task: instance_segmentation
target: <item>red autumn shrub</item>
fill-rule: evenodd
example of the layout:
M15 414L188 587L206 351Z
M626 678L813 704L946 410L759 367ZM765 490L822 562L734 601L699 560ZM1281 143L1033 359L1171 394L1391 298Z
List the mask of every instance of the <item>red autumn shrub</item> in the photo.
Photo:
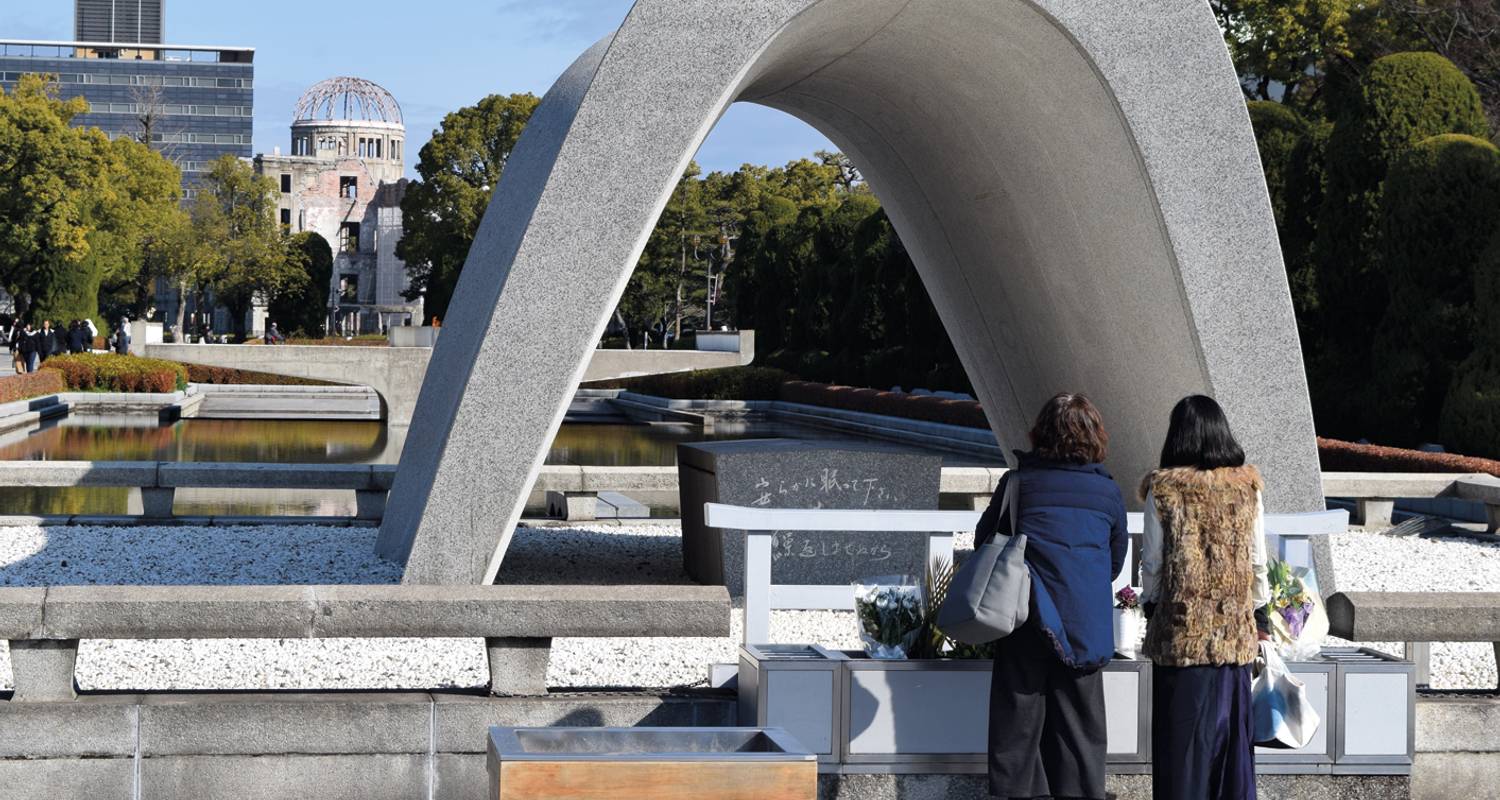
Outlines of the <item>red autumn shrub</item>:
M792 381L781 385L780 399L790 402L927 421L936 423L983 429L989 429L990 425L980 404L976 401L948 399L923 395L912 395L872 389L830 385L799 381Z
M67 388L62 372L47 370L34 373L16 375L0 378L0 403L7 403L64 392Z
M217 385L309 386L318 386L333 385L325 381L229 368L187 364L188 381L193 383Z
M1406 472L1429 473L1482 473L1500 477L1500 461L1449 453L1433 453L1375 445L1353 443L1319 437L1318 442L1320 465L1324 472Z
M183 365L168 361L115 354L76 354L55 356L43 363L42 372L53 371L61 376L71 390L134 393L170 393L185 388L188 380L187 370Z

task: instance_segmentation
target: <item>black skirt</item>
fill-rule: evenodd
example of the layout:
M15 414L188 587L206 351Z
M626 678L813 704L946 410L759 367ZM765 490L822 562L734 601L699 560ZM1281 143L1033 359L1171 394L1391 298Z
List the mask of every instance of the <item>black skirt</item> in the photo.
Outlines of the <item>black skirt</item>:
M1035 626L1029 625L1000 642L992 678L989 725L989 781L993 798L1082 798L1104 800L1107 738L1103 676L1098 670L1079 671L1064 665Z

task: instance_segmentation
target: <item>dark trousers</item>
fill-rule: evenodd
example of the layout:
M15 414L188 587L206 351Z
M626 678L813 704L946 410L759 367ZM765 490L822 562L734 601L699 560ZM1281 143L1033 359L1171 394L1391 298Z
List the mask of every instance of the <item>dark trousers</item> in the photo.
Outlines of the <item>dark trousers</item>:
M1256 800L1250 666L1207 666L1178 668L1155 666L1153 673L1153 797L1157 800Z
M1029 626L1000 642L993 672L989 724L989 779L991 796L999 798L1105 798L1105 775L1107 740L1103 675L1097 671L1080 672L1063 665L1038 630Z

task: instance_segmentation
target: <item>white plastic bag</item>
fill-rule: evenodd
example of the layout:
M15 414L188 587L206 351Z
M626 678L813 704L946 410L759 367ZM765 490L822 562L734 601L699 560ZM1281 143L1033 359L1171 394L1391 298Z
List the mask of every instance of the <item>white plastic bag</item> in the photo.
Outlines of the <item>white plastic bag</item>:
M1277 649L1269 642L1262 641L1260 647L1264 665L1252 688L1253 727L1255 743L1259 746L1282 749L1300 749L1310 743L1320 724L1320 718L1310 702L1305 684L1290 672Z

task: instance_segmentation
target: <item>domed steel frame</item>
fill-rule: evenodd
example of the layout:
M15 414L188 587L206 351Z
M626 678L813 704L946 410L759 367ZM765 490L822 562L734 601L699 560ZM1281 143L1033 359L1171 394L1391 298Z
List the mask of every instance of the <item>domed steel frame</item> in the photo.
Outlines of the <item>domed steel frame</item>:
M357 121L403 124L402 112L399 104L390 92L372 81L360 78L342 76L321 81L307 90L296 103L294 121Z

